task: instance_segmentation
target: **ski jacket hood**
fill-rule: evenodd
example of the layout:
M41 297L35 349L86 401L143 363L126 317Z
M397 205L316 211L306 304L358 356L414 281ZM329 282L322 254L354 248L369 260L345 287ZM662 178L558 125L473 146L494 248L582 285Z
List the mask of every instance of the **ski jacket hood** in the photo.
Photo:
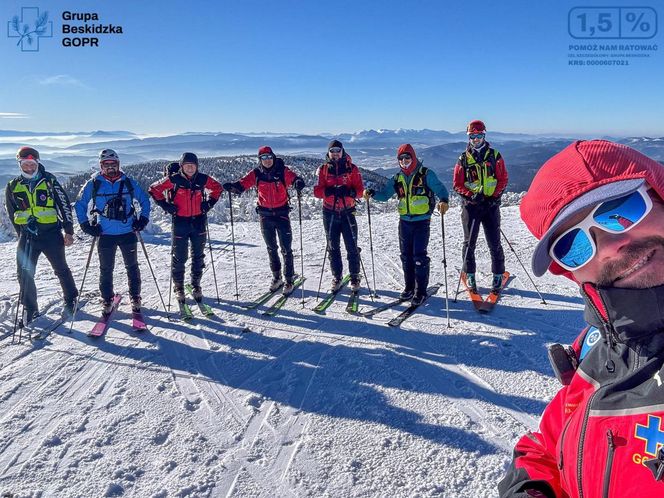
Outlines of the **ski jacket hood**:
M409 144L402 144L397 151L397 158L402 154L410 154L412 160L408 168L401 167L401 163L399 163L401 170L409 177L418 166L418 160L414 148Z
M567 206L587 193L615 182L631 181L635 184L644 180L656 191L660 198L664 199L664 166L628 146L604 140L592 140L590 141L576 141L545 162L535 176L527 193L520 206L521 217L533 235L541 241L533 256L533 270L537 275L541 275L546 271L541 269L548 264L548 268L552 273L563 275L574 280L572 274L552 261L546 259L548 252L548 243L555 230L574 213L567 211L563 212Z

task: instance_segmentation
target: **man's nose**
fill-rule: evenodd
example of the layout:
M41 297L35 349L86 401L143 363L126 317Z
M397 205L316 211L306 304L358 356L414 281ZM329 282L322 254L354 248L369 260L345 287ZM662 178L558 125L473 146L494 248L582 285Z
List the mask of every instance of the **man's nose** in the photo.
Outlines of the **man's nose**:
M623 247L629 244L631 240L630 232L611 233L592 226L590 230L597 247L597 256L599 260L603 260L615 258Z

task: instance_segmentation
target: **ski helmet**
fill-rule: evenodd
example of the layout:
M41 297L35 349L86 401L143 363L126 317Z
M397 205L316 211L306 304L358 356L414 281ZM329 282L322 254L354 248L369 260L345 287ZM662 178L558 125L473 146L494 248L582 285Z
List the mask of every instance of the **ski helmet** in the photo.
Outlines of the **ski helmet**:
M467 134L486 133L486 128L484 123L480 120L473 120L468 124L467 129Z
M37 150L33 148L28 146L24 146L19 149L16 156L17 160L20 161L26 159L31 159L37 162L39 161L39 154Z
M111 149L103 149L99 154L99 163L101 163L105 161L115 161L119 163L120 162L119 157L115 151Z

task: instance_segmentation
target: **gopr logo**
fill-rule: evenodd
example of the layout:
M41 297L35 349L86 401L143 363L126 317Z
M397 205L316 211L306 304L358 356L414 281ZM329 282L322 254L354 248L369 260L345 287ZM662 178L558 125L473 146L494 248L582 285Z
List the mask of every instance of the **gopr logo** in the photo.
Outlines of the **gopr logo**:
M21 51L28 52L34 52L39 51L40 46L39 42L41 38L49 38L53 37L53 22L48 20L48 11L40 13L38 7L23 7L21 10L21 16L15 15L8 23L8 37L18 39L16 46L21 46Z

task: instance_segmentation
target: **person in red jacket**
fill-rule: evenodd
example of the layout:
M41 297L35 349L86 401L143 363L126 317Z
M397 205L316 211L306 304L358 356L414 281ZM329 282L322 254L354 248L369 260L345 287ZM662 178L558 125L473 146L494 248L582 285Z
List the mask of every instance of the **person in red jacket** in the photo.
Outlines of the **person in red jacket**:
M294 270L292 246L292 233L289 215L290 208L287 187L292 186L300 193L305 186L304 181L285 165L282 159L276 157L269 146L261 146L258 151L259 165L253 169L237 182L224 184L223 188L238 195L251 188L256 187L258 194L257 211L260 216L260 224L263 237L267 247L270 267L273 277L270 287L270 291L276 291L283 285L282 293L287 295L293 291L294 281ZM277 242L278 237L284 261L284 272L285 284L281 274L282 269Z
M333 139L329 144L325 163L318 169L318 182L314 189L314 196L323 199L323 221L327 239L328 255L333 276L331 287L332 292L338 290L342 281L343 264L341 259L340 242L342 234L346 248L351 281L351 287L353 291L359 290L360 282L360 257L357 245L357 224L355 218L355 199L363 196L364 188L362 178L358 168L352 163L352 159L345 151L341 142Z
M540 277L547 271L570 278L579 284L586 306L584 317L589 325L571 346L552 345L549 354L555 373L563 386L544 411L538 430L527 434L516 443L512 464L499 486L500 497L664 497L664 175L664 166L627 146L603 140L575 142L547 161L537 173L520 207L522 218L531 232L539 239L532 258L533 272ZM629 223L622 224L615 219L627 219Z
M206 240L207 214L213 207L220 197L222 190L221 184L212 177L199 172L199 162L195 153L185 152L180 158L178 171L152 184L149 188L149 193L160 207L173 216L172 231L172 258L171 267L174 290L179 304L185 301L184 288L185 264L188 258L189 245L191 241L191 281L194 299L200 303L203 297L200 284L204 266L204 252Z
M499 292L505 267L503 249L501 244L500 223L500 204L502 195L508 183L508 176L504 161L499 152L492 148L486 140L486 126L481 120L475 120L468 123L467 130L469 142L465 152L461 154L455 166L453 184L454 189L462 198L461 214L464 233L464 242L462 247L463 263L462 271L466 273L467 284L477 292L475 273L476 269L475 250L480 227L482 225L491 256L493 277L492 284L492 292Z

